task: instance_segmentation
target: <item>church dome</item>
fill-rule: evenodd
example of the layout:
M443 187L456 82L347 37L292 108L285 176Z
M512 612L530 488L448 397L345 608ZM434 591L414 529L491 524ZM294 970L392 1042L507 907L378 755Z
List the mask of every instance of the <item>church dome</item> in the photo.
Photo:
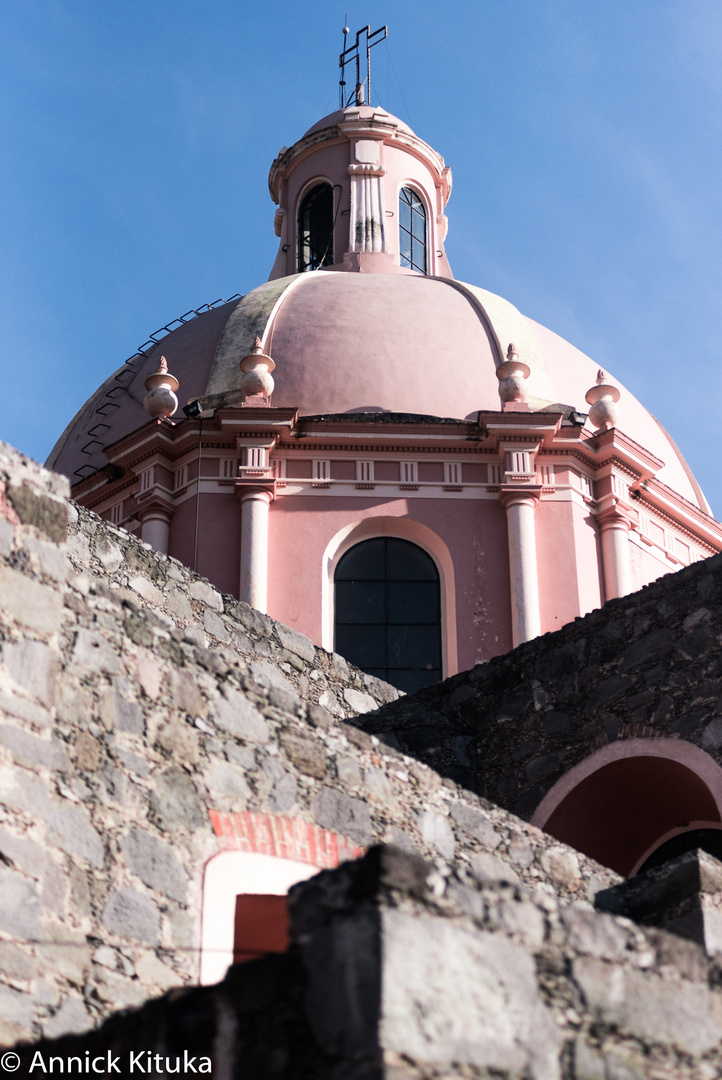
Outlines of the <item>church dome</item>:
M586 413L585 393L594 382L598 365L552 331L523 316L511 303L483 289L446 278L425 277L417 274L345 273L324 270L281 278L260 286L241 299L207 311L172 331L144 355L139 354L108 378L67 427L47 463L76 481L107 464L103 448L149 422L143 407L144 380L156 370L161 354L180 383L180 401L237 391L242 375L239 365L258 335L276 364L273 406L298 408L302 415L389 412L473 419L477 412L501 409L496 371L511 340L531 370L527 384L531 408L539 411L558 403ZM618 427L665 463L657 477L689 501L709 512L703 493L670 436L613 374L611 378L621 391Z
M454 280L444 247L447 225L445 210L452 186L451 171L441 156L400 120L378 106L354 104L330 114L313 125L293 146L281 148L269 172L269 192L278 206L273 224L280 243L269 281L237 300L216 306L185 322L112 374L67 427L47 463L77 482L107 464L103 449L148 422L143 406L146 379L156 371L162 354L180 384L179 397L182 402L214 394L213 406L240 387L240 361L251 352L256 336L275 362L273 406L296 408L303 415L388 412L465 419L501 408L497 371L512 341L522 363L530 369L524 392L533 411L561 404L583 414L588 411L585 398L597 375L597 364L557 335L522 315L511 303L483 289ZM709 513L705 498L672 439L612 373L612 381L621 390L616 423L622 432L663 462L657 478L687 500Z

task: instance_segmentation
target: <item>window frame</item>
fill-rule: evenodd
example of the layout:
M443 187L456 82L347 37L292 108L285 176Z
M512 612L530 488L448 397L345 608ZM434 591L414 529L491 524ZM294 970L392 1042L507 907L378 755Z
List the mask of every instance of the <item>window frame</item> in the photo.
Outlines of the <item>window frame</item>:
M398 190L397 203L398 226L399 262L400 268L409 269L423 276L433 276L434 271L433 254L429 226L431 218L430 206L425 192L412 181L406 180L400 183ZM409 233L401 224L401 213L402 195L403 191L408 191L418 199L424 211L424 245L425 265L423 270L415 264L413 258L409 261L409 265L404 265L402 251L402 230L414 239L413 230Z
M334 577L335 606L334 649L363 670L409 693L440 681L442 677L441 578L434 559L418 545L403 537L386 536L363 539L347 550L336 565ZM339 576L344 564L355 555L373 544L375 549L370 568L367 561L366 570L355 574ZM359 652L355 657L348 653L359 647L368 655L363 664ZM344 594L343 619L339 619L341 599ZM371 662L369 648L375 653L377 662ZM346 648L342 647L339 639L345 639ZM428 663L420 663L425 653Z
M311 272L324 266L332 266L335 261L335 237L333 207L333 185L327 177L320 176L314 178L304 185L299 193L296 204L295 223L296 232L295 273L301 273ZM330 192L330 238L325 256L321 264L306 263L302 256L304 231L301 226L301 215L305 201L317 190L325 187Z
M456 603L455 569L448 547L438 534L426 525L411 519L383 516L369 516L344 526L329 541L324 552L321 569L321 614L322 618L321 645L329 651L333 652L335 625L335 572L338 562L349 549L363 540L381 536L395 537L409 540L427 553L435 563L439 575L440 591L442 666L442 678L447 678L459 672Z

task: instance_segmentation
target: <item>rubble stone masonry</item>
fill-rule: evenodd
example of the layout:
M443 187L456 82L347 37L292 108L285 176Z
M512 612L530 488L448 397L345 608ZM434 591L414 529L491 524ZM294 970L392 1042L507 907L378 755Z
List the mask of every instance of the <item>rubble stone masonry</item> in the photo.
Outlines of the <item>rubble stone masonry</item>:
M454 860L470 881L523 890L526 916L534 926L549 903L587 902L618 879L611 873L348 722L397 698L396 690L356 670L299 634L218 591L178 563L69 502L66 481L0 445L0 1042L57 1037L90 1029L110 1014L180 985L198 983L203 875L206 862L224 849L265 851L328 867L382 840L432 859Z

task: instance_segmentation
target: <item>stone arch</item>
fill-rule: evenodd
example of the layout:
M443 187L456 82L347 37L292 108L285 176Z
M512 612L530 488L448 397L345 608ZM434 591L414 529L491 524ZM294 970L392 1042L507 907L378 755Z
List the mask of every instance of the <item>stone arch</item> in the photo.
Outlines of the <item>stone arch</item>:
M722 823L722 770L709 755L691 743L670 739L631 739L617 741L601 749L568 771L545 796L532 818L532 823L555 837L625 876L629 876L659 844L677 830L683 831L696 823Z

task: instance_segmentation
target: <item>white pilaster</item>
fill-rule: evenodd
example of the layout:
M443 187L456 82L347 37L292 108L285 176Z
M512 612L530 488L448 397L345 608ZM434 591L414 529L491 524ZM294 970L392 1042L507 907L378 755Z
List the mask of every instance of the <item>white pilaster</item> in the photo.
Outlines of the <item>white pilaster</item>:
M630 522L626 514L612 510L597 517L600 525L605 585L605 599L608 600L627 595L632 592L632 581L628 537Z
M348 169L351 180L351 190L349 238L349 251L357 253L362 252L388 252L386 229L384 197L382 179L385 174L384 169L374 164L351 164Z
M171 516L168 512L158 509L151 509L144 513L141 525L141 538L143 542L150 544L153 549L164 554L168 554Z
M528 490L502 490L501 498L507 517L511 596L513 647L539 636L541 632L535 527L535 512L540 492Z
M240 577L240 599L265 614L267 607L269 508L272 496L269 491L254 489L241 493L241 554Z

